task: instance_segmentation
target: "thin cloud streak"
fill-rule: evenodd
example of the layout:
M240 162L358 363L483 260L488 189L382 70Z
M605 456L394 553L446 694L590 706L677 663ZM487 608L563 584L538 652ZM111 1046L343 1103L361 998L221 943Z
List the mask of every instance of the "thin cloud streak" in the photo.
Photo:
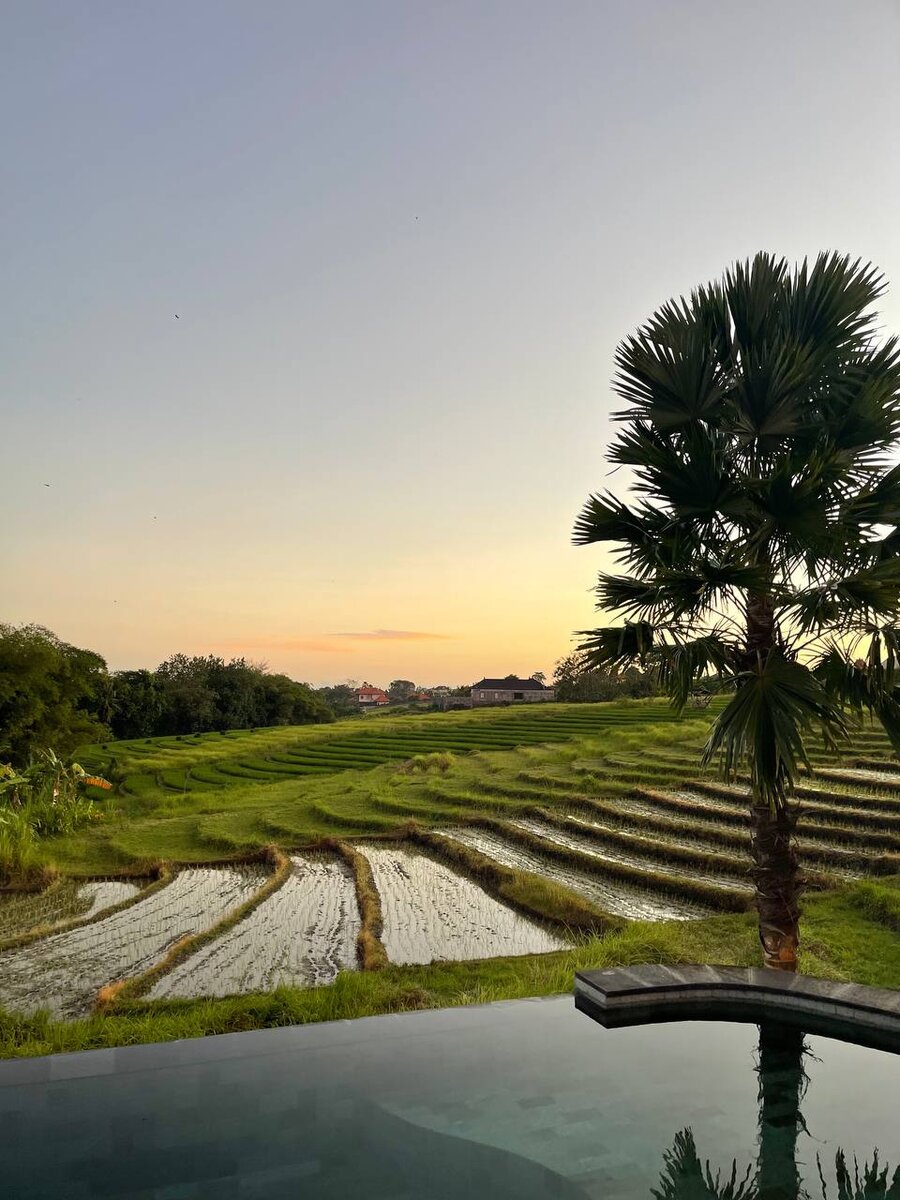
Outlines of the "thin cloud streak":
M225 650L240 651L254 649L280 651L300 651L304 652L349 654L353 653L352 647L324 638L306 638L252 637L244 639L232 639L210 643L213 648Z
M345 632L337 633L332 636L344 639L371 641L424 641L453 640L451 635L447 634L415 631L379 629L365 632Z

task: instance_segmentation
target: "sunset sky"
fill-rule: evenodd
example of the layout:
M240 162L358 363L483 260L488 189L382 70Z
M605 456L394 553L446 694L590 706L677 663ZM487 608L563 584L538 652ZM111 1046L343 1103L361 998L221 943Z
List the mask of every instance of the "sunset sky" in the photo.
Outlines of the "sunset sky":
M900 4L895 0L665 0L361 2L6 0L0 40L0 109L4 126L0 223L4 300L0 342L3 465L0 474L0 621L39 623L106 656L111 668L153 666L174 651L247 656L312 683L405 677L426 685L545 670L572 647L572 631L595 623L591 587L604 555L569 545L573 520L591 489L628 484L606 468L614 345L659 304L761 248L796 258L833 248L876 261L892 285L882 307L885 328L900 332Z

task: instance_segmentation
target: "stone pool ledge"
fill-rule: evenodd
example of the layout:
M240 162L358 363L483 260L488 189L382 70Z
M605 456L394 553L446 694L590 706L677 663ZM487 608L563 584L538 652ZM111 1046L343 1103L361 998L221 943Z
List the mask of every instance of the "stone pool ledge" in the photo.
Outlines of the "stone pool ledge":
M777 1021L801 1026L808 1032L834 1036L863 1045L900 1050L900 991L869 987L852 983L838 983L770 969L705 966L636 965L631 967L576 972L575 1006L607 1028L673 1021L700 1020L734 1020L754 1023Z

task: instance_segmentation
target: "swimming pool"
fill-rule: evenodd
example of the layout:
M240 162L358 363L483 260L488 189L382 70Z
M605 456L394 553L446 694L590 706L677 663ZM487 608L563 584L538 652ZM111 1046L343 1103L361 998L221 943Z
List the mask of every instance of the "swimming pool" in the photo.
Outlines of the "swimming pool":
M812 1197L822 1196L819 1168L835 1200L835 1156L870 1162L877 1148L881 1165L900 1163L900 1056L815 1035L805 1038L805 1052L791 1030L768 1045L766 1078L759 1077L759 1029L749 1024L698 1022L605 1030L575 1008L571 996L406 1014L21 1061L0 1062L0 1176L4 1198L191 1200L201 1197L399 1200L490 1197L494 1200L627 1200L654 1195L700 1197L693 1178L708 1158L713 1176L752 1178L765 1151L769 1179L752 1197L797 1196L800 1179ZM769 1127L760 1136L760 1104L765 1091Z

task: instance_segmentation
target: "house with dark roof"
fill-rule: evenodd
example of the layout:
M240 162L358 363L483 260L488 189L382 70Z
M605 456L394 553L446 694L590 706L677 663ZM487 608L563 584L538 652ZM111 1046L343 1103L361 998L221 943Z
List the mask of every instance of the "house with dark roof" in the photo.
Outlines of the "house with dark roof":
M502 679L485 678L474 684L470 693L473 707L503 704L552 701L555 697L554 689L533 678L524 679L514 676L509 676Z

